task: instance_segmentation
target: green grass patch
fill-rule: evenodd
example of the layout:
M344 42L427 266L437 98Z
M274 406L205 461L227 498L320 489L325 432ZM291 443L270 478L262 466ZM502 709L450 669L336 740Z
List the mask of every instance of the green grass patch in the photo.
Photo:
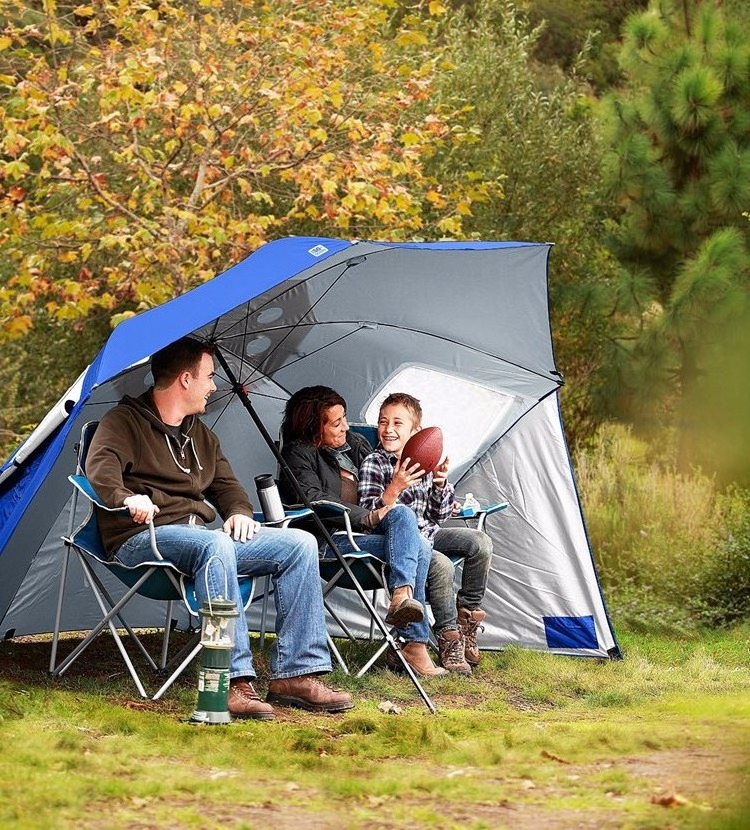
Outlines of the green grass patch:
M696 469L688 473L677 470L675 437L665 430L650 444L635 437L629 429L613 424L602 425L590 445L578 452L575 462L578 483L597 566L616 628L688 636L708 627L729 626L750 619L750 492L733 487L720 489L713 478Z
M0 762L0 825L17 828L106 828L299 826L369 828L544 826L551 819L622 827L728 828L748 815L742 796L750 771L750 674L747 626L700 638L676 639L627 633L622 639L624 660L573 659L513 649L486 656L473 677L426 681L439 712L431 716L407 679L380 669L357 681L337 673L335 681L356 693L357 707L341 716L322 716L282 709L272 723L237 722L225 727L194 726L187 722L196 700L195 675L189 671L161 702L133 698L129 677L118 669L111 641L104 636L89 661L56 682L47 677L48 642L8 642L0 645L0 734L8 750ZM651 802L671 788L682 803L673 809ZM402 714L384 714L377 706L385 700L398 701Z

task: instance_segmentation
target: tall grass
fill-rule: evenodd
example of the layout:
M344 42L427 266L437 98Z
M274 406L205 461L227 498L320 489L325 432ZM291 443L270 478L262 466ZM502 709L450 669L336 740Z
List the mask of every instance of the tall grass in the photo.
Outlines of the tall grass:
M686 475L676 469L669 439L655 448L638 439L625 427L610 424L602 427L592 447L579 452L576 458L578 481L594 553L611 612L617 623L636 630L694 631L707 626L719 626L750 618L750 493L736 488L720 491L713 480L697 469Z

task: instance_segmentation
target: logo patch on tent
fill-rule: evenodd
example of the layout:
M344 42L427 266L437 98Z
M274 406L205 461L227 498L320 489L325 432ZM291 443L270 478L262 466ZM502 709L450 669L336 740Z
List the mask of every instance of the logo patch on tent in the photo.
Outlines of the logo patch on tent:
M563 616L543 617L547 644L549 648L566 648L597 649L598 645L593 616L587 615L578 617Z
M308 250L308 253L315 257L318 257L327 252L328 252L328 248L321 244L315 246Z

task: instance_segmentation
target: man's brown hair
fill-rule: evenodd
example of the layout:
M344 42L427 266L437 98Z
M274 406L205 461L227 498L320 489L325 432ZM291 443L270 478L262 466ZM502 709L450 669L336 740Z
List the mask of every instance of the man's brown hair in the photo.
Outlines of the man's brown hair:
M151 369L155 386L162 387L167 386L181 373L185 371L196 372L203 354L207 353L213 356L215 350L213 345L188 337L183 337L153 354L151 361Z

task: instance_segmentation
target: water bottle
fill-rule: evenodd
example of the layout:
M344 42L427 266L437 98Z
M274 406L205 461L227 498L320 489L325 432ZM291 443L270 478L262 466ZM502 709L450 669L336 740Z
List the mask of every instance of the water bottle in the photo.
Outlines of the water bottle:
M266 522L271 522L282 521L285 517L285 513L274 477L270 474L265 474L254 477L259 500L260 508L264 515Z
M473 495L473 493L467 493L462 506L462 513L467 516L474 516L480 509L480 503Z

